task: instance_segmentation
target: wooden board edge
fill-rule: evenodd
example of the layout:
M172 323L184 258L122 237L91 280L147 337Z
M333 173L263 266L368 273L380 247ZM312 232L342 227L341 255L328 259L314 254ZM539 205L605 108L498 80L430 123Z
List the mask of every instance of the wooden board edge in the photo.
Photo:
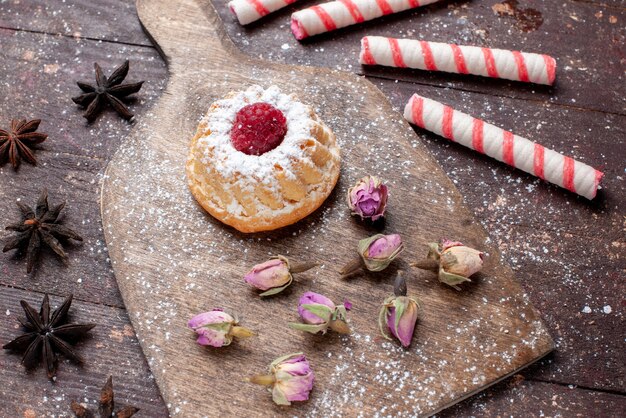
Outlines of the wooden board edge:
M467 399L468 399L505 380L536 363L540 361L554 351L555 345L550 335L550 348L546 351L538 356L533 360L484 386L467 393L461 397L454 399L447 404L426 416L424 417L430 417L435 415Z

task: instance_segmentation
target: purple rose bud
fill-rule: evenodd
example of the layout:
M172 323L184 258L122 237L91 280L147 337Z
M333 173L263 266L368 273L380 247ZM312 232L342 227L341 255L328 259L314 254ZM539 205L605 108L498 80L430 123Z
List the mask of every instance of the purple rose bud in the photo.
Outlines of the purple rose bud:
M302 307L308 305L321 305L322 311L324 306L328 308L329 315L335 310L335 304L330 299L320 294L318 294L310 291L303 294L303 295L299 300L298 307L298 311L304 323L317 325L328 322L328 318L322 318Z
M254 376L248 380L253 383L268 386L272 394L273 401L279 405L290 405L292 401L305 401L309 399L309 394L313 387L314 379L314 375L312 370L308 361L303 353L294 353L276 359L270 365L270 374Z
M449 285L457 290L461 290L457 285L467 281L471 281L469 277L481 270L483 265L484 253L475 249L466 246L459 242L447 240L443 240L441 244L433 243L429 243L429 252L426 260L416 264L419 268L430 269L429 262L434 264L434 269L438 274L438 278L441 282Z
M392 335L398 339L404 347L408 347L411 343L418 316L418 306L417 302L410 298L401 296L392 301L392 306L388 307L387 320L387 326ZM403 307L401 308L396 308L396 306ZM397 315L400 310L402 313Z
M292 265L286 257L279 255L263 263L255 265L245 276L244 279L247 283L256 288L265 291L259 296L269 296L279 293L288 287L292 283L293 279L292 273L300 273L308 270L318 265L314 263L308 263Z
M347 197L348 205L353 215L357 215L364 219L370 219L374 221L384 216L388 195L388 188L380 179L374 176L365 176L355 184L356 185L349 189Z
M347 312L351 310L353 305L348 299L344 299L344 300L343 304Z
M197 344L208 346L220 347L229 345L232 341L233 337L245 338L253 335L251 331L243 327L238 326L237 319L229 314L224 312L220 309L214 309L214 310L196 315L188 321L188 327L197 333Z
M388 339L397 338L404 347L408 347L411 343L416 323L418 318L419 304L416 298L406 296L407 291L406 282L401 272L398 272L394 287L394 295L387 298L384 302L379 315L379 327L384 337Z
M391 262L403 251L404 247L400 235L396 234L386 235L378 234L360 241L358 247L358 251L367 269L371 271L381 271L388 267Z
M386 259L394 256L397 252L403 246L401 236L397 234L393 234L389 235L385 235L372 241L367 248L363 256L372 259Z
M299 299L298 308L298 312L300 315L303 323L288 323L291 328L315 334L319 332L326 333L329 328L340 333L349 334L350 330L346 322L347 311L345 305L337 305L331 300L323 295L312 292L307 292Z

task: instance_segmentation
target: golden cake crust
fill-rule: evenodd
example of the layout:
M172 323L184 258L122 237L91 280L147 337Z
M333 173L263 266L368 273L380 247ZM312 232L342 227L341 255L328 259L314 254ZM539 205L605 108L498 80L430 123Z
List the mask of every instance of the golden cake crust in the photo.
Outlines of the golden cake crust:
M186 171L190 190L197 201L211 215L222 222L246 233L274 230L297 222L316 210L325 200L332 191L338 179L340 170L340 151L334 134L317 116L311 108L297 101L295 96L282 94L275 85L265 90L255 85L243 92L231 93L222 100L215 102L198 126L197 131L191 142ZM282 143L276 148L260 156L246 155L236 150L230 142L229 134L234 114L242 107L255 102L267 102L282 110L287 120L287 133Z

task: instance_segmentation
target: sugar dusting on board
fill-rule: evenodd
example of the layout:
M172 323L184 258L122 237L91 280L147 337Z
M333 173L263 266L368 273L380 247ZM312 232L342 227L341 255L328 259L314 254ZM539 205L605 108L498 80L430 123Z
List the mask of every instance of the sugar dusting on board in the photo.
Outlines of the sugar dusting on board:
M195 350L193 340L181 325L196 311L215 305L236 311L250 328L259 330L258 337L239 344L246 354L243 369L236 347L219 361L222 374L245 377L249 370L261 370L278 354L303 350L309 357L318 378L310 401L293 409L296 415L332 417L354 413L361 416L415 416L430 413L522 366L525 359L544 354L548 338L531 305L518 287L513 293L492 278L497 269L492 262L483 277L465 293L442 287L433 276L410 271L409 290L425 302L413 343L407 351L380 336L375 322L380 302L393 291L389 276L365 276L341 283L337 271L353 252L352 245L369 233L353 221L342 202L348 187L365 174L378 174L390 184L390 214L385 231L405 233L408 259L426 251L425 243L446 234L461 235L477 226L459 222L443 231L435 225L414 223L405 206L407 201L419 201L451 216L466 217L456 195L429 174L438 169L430 160L418 165L398 136L419 147L411 131L398 116L391 119L367 105L362 83L355 77L352 82L331 82L318 85L303 83L297 71L284 75L284 80L305 103L310 104L335 133L342 148L342 174L336 190L320 210L298 224L273 233L245 236L228 229L202 212L187 189L184 168L187 145L206 106L237 86L244 90L249 84L269 85L267 73L253 70L252 79L239 79L207 84L198 74L197 85L203 86L185 98L193 109L169 132L168 149L145 145L162 143L150 127L155 122L149 117L140 122L140 134L123 146L115 158L104 190L117 190L114 203L104 206L105 228L114 266L123 293L142 298L141 309L132 309L133 320L156 378L165 381L185 368L187 378L205 380L216 372L210 353ZM349 298L354 304L350 319L354 334L349 337L300 335L285 325L296 316L294 300L304 290L321 291L334 288L333 299ZM323 266L304 274L293 286L293 292L266 301L258 299L243 283L243 274L252 265L278 252L291 258L320 260ZM250 401L228 400L234 408L249 408L251 401L267 414L272 410L271 400L263 390L236 379L227 386L215 381L205 389L218 399L228 390L246 394ZM183 416L203 401L173 389L164 391L171 414ZM148 163L150 170L136 170L136 160ZM488 240L471 244L483 248L490 246ZM401 268L410 269L406 262L399 262ZM157 112L152 118L165 117ZM334 111L340 102L341 112ZM226 288L216 283L227 282Z

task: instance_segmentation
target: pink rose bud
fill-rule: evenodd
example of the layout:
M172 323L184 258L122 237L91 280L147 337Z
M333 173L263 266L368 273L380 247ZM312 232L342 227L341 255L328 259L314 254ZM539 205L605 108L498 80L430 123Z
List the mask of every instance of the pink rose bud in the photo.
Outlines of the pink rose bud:
M391 262L403 251L404 247L400 235L396 234L386 235L378 234L368 238L361 240L358 245L358 251L361 256L366 268L371 271L381 271L388 267Z
M475 249L465 246L460 242L455 242L447 240L443 240L441 244L433 243L429 243L429 251L427 258L424 262L417 263L417 267L429 269L428 262L435 263L434 267L438 274L439 281L459 290L458 284L471 281L469 277L481 270L483 265L484 253Z
M231 344L233 337L244 338L254 335L251 331L243 327L238 326L238 320L229 314L224 312L220 309L214 309L214 310L196 315L188 321L188 327L198 334L197 343L201 345L217 347L227 346Z
M245 276L244 279L247 283L256 288L265 291L259 296L269 296L279 293L288 287L292 283L293 279L292 273L299 273L310 269L316 266L316 264L291 265L288 259L284 256L278 255L263 263L255 265Z
M309 399L309 394L313 387L314 379L314 375L312 370L308 361L303 353L294 353L276 359L270 365L270 374L254 376L248 379L250 382L261 385L268 386L272 394L273 401L279 405L290 405L292 401L305 401Z
M401 236L397 234L384 235L382 234L377 234L373 236L359 241L358 246L358 253L360 257L355 257L355 259L346 264L340 271L342 278L346 278L359 271L363 268L376 272L384 270L404 249Z
M291 328L315 334L319 332L325 334L329 328L337 332L345 334L349 334L350 330L346 322L347 309L346 306L352 307L351 303L347 301L342 305L335 305L328 297L312 292L306 292L300 299L298 305L298 311L304 323L288 323Z
M399 340L403 347L408 347L411 343L418 317L419 303L415 298L406 296L406 283L399 271L396 281L394 292L395 295L385 299L379 315L379 327L383 336L390 340L394 337Z
M418 312L419 306L415 300L410 298L401 296L386 302L390 305L387 314L387 326L392 335L398 339L404 347L408 347L411 343L418 316Z
M326 309L328 309L329 316L335 309L335 304L328 297L310 291L303 294L303 295L299 300L298 307L298 311L304 323L318 325L327 322L328 318L326 315ZM311 306L319 308L319 312L323 315L319 316L306 309L307 306Z
M347 197L348 205L353 215L357 215L364 219L369 219L375 221L384 216L388 195L388 188L378 177L372 176L365 176L356 183L356 185L349 189Z

